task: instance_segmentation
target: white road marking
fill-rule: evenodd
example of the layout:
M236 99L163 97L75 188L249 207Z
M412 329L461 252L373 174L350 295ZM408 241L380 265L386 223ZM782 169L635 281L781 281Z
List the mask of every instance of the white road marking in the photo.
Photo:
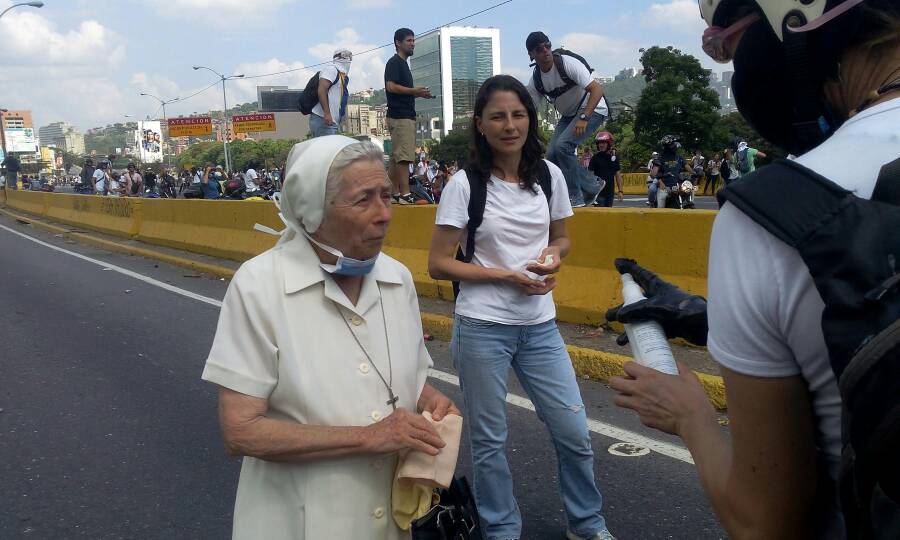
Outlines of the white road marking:
M222 307L222 302L143 275L133 271L56 246L0 224L2 229L40 245L102 267L103 270L114 271L146 283L185 297L217 307ZM643 436L639 434L595 419L587 418L588 427L591 432L624 442L648 448L662 455L690 464L694 463L690 454L685 448L679 446ZM537 412L532 402L527 398L513 394L507 394L506 401L511 404L535 412ZM431 368L428 375L433 378L459 387L459 378L452 374L436 370Z
M194 293L190 291L145 276L136 272L89 257L51 244L17 231L6 226L0 225L2 229L38 244L49 248L59 252L67 254L90 263L103 267L103 270L112 270L146 283L169 291L216 307L222 307L222 302L218 300Z

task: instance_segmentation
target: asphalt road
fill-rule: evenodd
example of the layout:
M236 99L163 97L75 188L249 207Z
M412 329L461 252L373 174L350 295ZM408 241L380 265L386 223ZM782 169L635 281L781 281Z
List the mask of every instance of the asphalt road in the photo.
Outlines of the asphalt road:
M0 216L0 475L4 504L0 505L0 539L140 539L228 539L240 461L225 456L216 425L216 389L199 378L214 332L218 309L215 305L167 290L110 268L114 265L214 301L223 298L227 283L157 262L82 246ZM654 438L661 449L684 453L675 440L642 427L631 414L613 407L610 390L599 382L580 381L593 431L597 478L605 499L604 512L611 529L621 539L712 539L724 537L699 487L693 464L655 452L631 457L612 455L610 446L634 435ZM530 409L510 404L508 450L525 527L523 539L562 539L566 522L559 499L554 452L543 426ZM436 370L432 383L457 401L462 401L452 375L446 343L430 342ZM98 261L100 265L55 250L12 233L6 227ZM471 476L469 453L463 452L458 472ZM510 392L525 395L514 382Z

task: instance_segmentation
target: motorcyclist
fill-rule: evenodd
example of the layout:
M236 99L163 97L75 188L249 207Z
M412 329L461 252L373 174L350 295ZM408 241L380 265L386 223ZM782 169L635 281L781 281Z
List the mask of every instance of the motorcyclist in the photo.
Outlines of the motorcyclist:
M649 319L660 320L669 337L683 337L707 345L719 364L728 397L730 437L724 434L695 374L682 364L679 376L665 375L629 362L624 366L629 378L612 377L609 385L620 393L615 403L639 412L642 423L681 436L693 456L704 489L729 538L748 538L899 538L897 523L856 530L836 492L842 456L842 410L853 404L844 402L830 363L822 321L827 314L822 296L802 255L731 203L725 203L717 216L711 238L708 274L709 318L703 298L682 292L629 260L616 260L618 271L631 273L645 289L648 300L608 311L606 319L626 323ZM895 0L704 0L699 7L709 27L703 38L704 50L717 61L734 61L732 88L740 112L760 135L798 157L793 162L822 176L856 198L871 199L881 168L897 159L897 127L900 123L900 4ZM869 519L897 508L898 494L885 484L882 507L870 507ZM755 178L752 174L736 183L748 190Z
M657 180L658 187L657 196L657 208L665 208L670 197L676 197L680 191L681 175L684 172L691 174L691 170L686 160L678 154L678 149L682 146L675 135L664 135L659 142L661 149L660 155L653 161L651 176ZM684 195L689 198L685 207L693 207L693 192Z

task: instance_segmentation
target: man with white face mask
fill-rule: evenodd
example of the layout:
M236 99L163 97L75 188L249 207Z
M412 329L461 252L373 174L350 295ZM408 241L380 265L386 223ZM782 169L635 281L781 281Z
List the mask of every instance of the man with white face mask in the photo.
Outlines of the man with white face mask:
M348 50L342 49L335 51L332 64L323 67L319 74L318 98L319 102L313 109L310 118L310 127L313 137L337 134L338 127L345 114L349 94L347 89L349 81L349 72L353 54Z

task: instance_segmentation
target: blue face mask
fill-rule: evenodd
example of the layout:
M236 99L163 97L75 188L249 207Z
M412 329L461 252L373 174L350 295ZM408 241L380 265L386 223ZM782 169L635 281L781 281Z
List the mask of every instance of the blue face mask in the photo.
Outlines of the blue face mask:
M337 257L337 261L335 265L320 263L320 265L327 273L345 276L361 276L370 273L374 267L378 258L378 254L369 259L361 260L345 257L342 252L332 247L323 244L315 240L304 230L301 232L314 244L325 251Z

